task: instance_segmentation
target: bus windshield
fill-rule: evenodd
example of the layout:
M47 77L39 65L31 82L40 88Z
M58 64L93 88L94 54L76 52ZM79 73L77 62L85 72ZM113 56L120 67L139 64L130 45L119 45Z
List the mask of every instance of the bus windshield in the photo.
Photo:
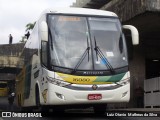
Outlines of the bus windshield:
M125 41L123 34L122 35L121 25L118 19L118 18L96 17L76 16L54 15L48 15L49 37L51 64L53 66L57 66L63 68L73 69L85 71L86 70L106 70L110 71L111 68L114 70L120 68L122 68L128 66L127 53ZM108 63L111 67L107 67Z

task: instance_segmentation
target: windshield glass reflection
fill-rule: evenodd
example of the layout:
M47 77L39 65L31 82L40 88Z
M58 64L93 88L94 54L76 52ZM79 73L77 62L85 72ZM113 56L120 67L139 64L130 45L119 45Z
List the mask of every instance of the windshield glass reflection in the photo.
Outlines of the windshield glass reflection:
M106 70L110 71L115 69L124 67L128 66L127 56L127 52L125 42L125 40L121 30L121 26L119 20L115 18L90 17L69 16L55 15L49 15L48 17L49 31L50 51L51 61L51 65L66 68L80 70ZM99 52L94 48L98 47L99 50L103 56L104 57L97 56L97 52ZM111 67L106 67L107 65L106 59ZM88 51L85 51L88 49L86 48L92 48ZM96 41L96 46L95 43L95 39Z

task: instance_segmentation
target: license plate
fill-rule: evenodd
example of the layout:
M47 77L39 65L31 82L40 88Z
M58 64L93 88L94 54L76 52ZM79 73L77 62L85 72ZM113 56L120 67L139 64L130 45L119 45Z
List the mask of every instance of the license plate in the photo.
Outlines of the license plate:
M100 94L88 94L88 100L98 100L102 99L102 95Z

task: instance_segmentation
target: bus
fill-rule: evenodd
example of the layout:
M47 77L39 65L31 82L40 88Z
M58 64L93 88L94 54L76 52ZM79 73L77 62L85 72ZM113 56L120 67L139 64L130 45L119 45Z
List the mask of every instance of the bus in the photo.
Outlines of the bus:
M8 85L7 81L0 81L0 97L4 97L8 96Z
M56 8L45 10L37 21L32 32L25 45L22 53L20 57L19 66L23 66L16 79L17 98L17 102L20 107L25 108L41 107L42 108L54 108L54 106L80 106L78 107L87 106L93 106L95 112L101 110L105 111L107 103L113 103L128 102L130 98L130 75L128 61L128 56L126 42L123 29L129 30L131 34L132 42L136 46L139 42L138 31L133 25L126 25L122 26L118 17L115 13L107 11L82 8Z

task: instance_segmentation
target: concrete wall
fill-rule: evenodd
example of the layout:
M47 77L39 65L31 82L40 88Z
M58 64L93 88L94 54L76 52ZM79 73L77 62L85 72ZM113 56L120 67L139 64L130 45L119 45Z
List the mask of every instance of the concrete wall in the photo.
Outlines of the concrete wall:
M108 10L116 13L119 17L121 21L126 21L141 13L143 13L145 10L145 2L143 2L147 0L113 0L108 4L104 5L101 9L106 10Z
M160 11L160 0L146 0L145 6L146 4L146 10L151 11Z
M24 45L24 43L16 43L18 44L4 45L0 45L0 80L15 80L15 74L17 70L17 63L20 55L23 49Z
M16 67L17 63L19 59L17 56L0 56L0 67Z
M18 60L24 46L24 43L17 43L19 44L4 45L0 45L0 67L16 67L17 63Z
M141 47L141 43L139 46L135 46L133 52L134 52L133 59L134 60L129 61L129 67L131 75L131 81L130 79L131 84L130 95L131 93L130 100L130 104L129 102L128 107L134 107L138 106L136 104L136 91L135 91L139 86L143 88L144 84L145 76L145 55L144 51L145 52L142 46Z
M87 4L87 3L91 1L92 0L76 0L75 4L74 2L72 6L73 7L80 7L80 8Z
M158 78L154 78L145 80L144 85L144 92L145 90L144 97L144 106L147 108L160 108L160 77L156 77Z
M119 17L122 22L124 22L131 19L137 15L143 14L146 11L160 11L160 0L112 0L111 2L103 6L101 9L106 10L108 10L116 13Z

